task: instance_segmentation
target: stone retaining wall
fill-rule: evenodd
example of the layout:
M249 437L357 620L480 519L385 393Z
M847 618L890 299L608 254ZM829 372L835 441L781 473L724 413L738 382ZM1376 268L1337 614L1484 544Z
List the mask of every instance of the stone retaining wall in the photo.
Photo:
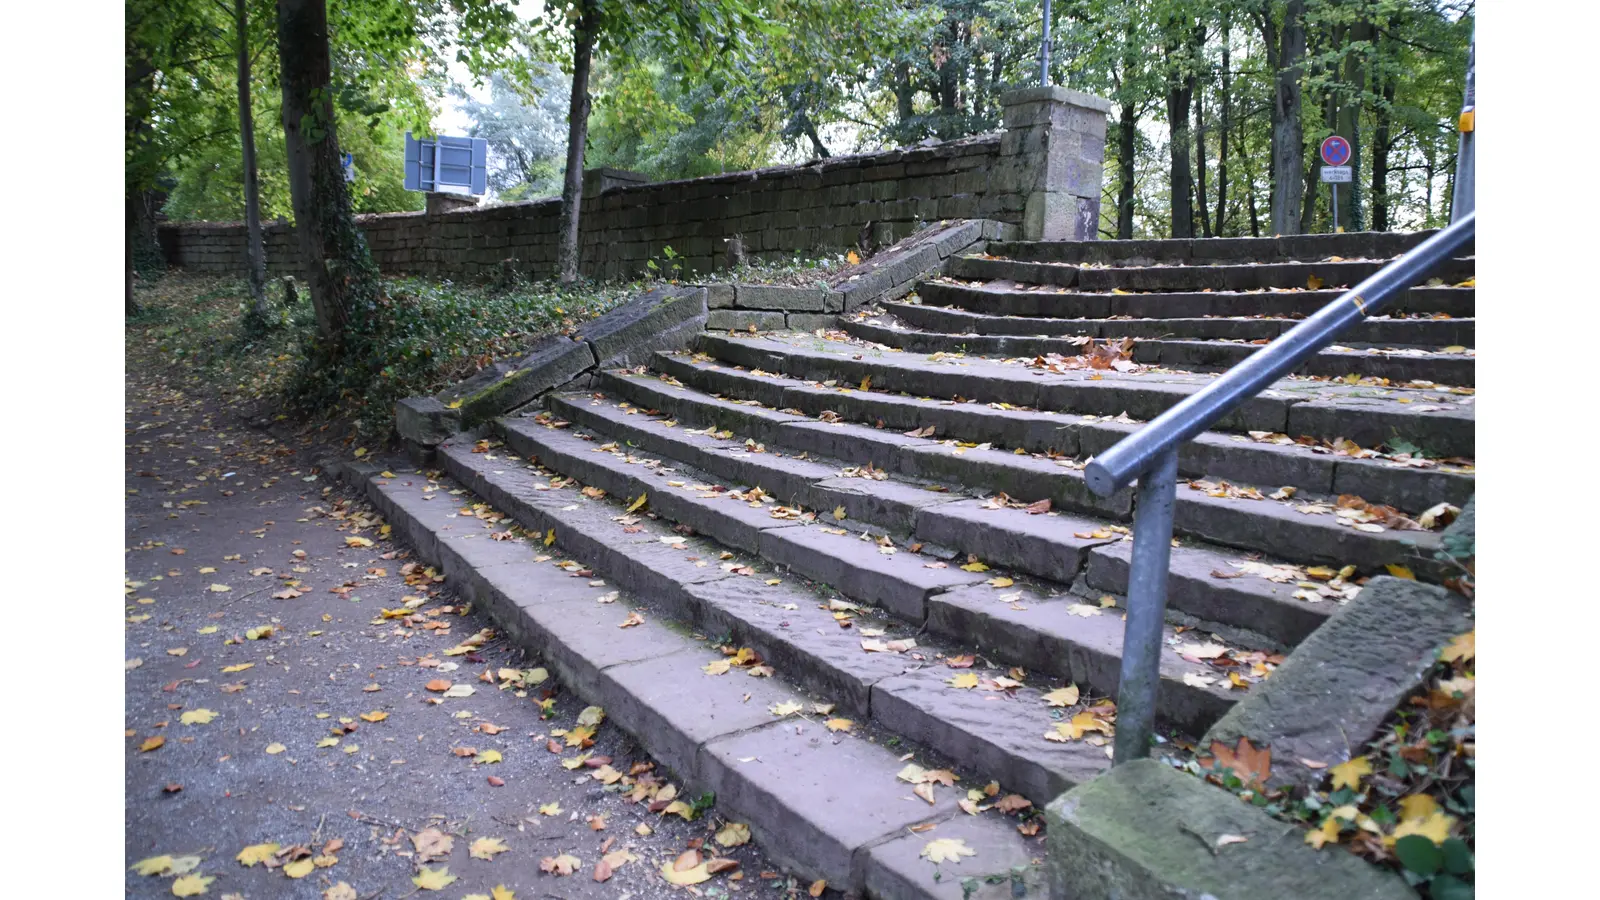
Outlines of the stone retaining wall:
M923 147L828 159L802 166L770 168L671 182L638 183L630 174L598 169L587 173L580 237L584 273L603 278L638 275L654 257L661 266L670 246L688 275L723 267L727 239L739 234L748 256L763 259L790 258L797 252L838 251L859 244L864 234L880 244L900 240L922 224L944 219L988 219L1016 225L1022 238L1092 238L1098 214L1107 102L1062 88L1032 88L1003 96L1005 131ZM534 277L552 275L556 264L559 200L547 200L454 211L383 214L357 217L379 266L386 272L464 279L487 275L508 258ZM162 225L160 238L170 264L197 271L245 271L243 224L190 223ZM297 274L291 226L277 223L264 226L268 268L275 274Z

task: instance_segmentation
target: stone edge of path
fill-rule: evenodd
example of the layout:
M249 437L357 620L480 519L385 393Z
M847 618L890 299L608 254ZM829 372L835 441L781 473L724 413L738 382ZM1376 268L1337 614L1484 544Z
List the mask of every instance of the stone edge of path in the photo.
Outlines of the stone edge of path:
M835 315L877 300L899 298L912 290L918 280L941 267L952 257L1009 234L1010 226L983 218L939 222L882 250L832 287L793 287L738 284L690 285L654 289L588 323L574 337L552 336L536 341L522 357L497 363L434 395L406 397L395 404L395 426L414 462L426 465L438 445L456 433L475 428L556 389L585 389L595 371L644 364L655 351L685 349L703 329L813 330L831 325Z
M747 684L708 678L707 688L728 696L697 696L694 703L662 693L682 684L681 676L711 658L710 646L655 623L618 633L610 619L598 622L590 599L571 600L573 579L549 567L514 558L506 549L517 545L464 540L442 523L459 504L439 504L436 513L393 485L412 474L383 478L378 463L337 461L323 465L326 472L361 492L392 525L395 539L410 545L424 562L437 566L463 596L481 607L514 642L537 652L568 688L586 702L606 708L609 720L634 737L650 756L668 766L693 796L702 790L715 790L718 809L733 820L744 821L770 857L807 879L822 879L840 891L888 900L955 899L962 896L961 876L979 874L978 900L996 900L1011 893L1009 885L981 882L981 875L1009 874L1038 885L1043 871L999 821L975 820L961 813L948 793L936 807L898 802L903 792L893 778L903 764L892 751L859 737L828 734L816 722L796 729L796 719L766 714L767 702L802 697L772 679ZM989 851L983 874L950 869L940 881L917 854L929 838L910 831L910 825L931 821ZM762 694L745 703L740 692ZM661 667L684 669L676 678Z
M1303 843L1299 827L1278 820L1229 793L1148 758L1125 764L1062 795L1046 808L1049 856L1046 864L1053 898L1117 897L1121 900L1154 900L1178 897L1270 897L1303 900L1398 900L1417 896L1401 877L1340 850L1320 852ZM1245 841L1216 846L1222 835L1243 836Z

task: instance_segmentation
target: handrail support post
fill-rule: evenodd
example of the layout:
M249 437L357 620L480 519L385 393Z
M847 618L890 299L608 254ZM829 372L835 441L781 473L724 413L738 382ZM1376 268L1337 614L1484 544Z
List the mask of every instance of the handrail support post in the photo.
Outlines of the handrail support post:
M1113 766L1147 757L1153 738L1160 670L1177 477L1177 447L1160 452L1139 480L1134 523L1134 541L1130 566L1127 611L1117 703Z

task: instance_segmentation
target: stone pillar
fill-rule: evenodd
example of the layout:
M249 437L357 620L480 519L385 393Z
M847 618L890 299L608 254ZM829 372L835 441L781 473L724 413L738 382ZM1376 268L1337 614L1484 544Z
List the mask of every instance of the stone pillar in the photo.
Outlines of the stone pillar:
M1019 89L1000 96L1005 133L1001 145L1001 164L1011 166L1017 174L1025 200L1022 227L1023 240L1093 240L1098 238L1105 144L1106 120L1111 102L1089 94L1055 86Z
M451 211L476 207L480 202L480 198L476 196L446 192L425 192L425 213L429 216Z

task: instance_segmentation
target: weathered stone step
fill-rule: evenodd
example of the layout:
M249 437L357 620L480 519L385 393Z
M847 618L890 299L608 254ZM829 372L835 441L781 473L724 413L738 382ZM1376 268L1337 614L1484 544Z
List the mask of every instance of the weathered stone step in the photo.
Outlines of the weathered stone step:
M1401 383L1418 380L1447 385L1468 386L1475 385L1475 361L1473 355L1415 350L1395 351L1336 350L1329 348L1310 358L1295 374L1340 377L1351 374L1363 377L1385 378ZM921 353L959 353L1008 357L1054 355L1079 356L1083 345L1069 338L953 334L909 329L878 319L846 319L842 328L854 337L891 347ZM1143 339L1136 342L1133 361L1175 368L1215 370L1233 367L1260 349L1261 345L1210 340Z
M1210 316L1250 316L1303 317L1312 315L1341 296L1340 290L1230 291L1191 291L1114 294L1045 288L1026 289L1012 282L977 285L944 280L920 281L916 294L923 305L961 308L971 312L997 316L1106 319L1116 315L1140 319L1195 318ZM1413 287L1385 310L1392 315L1446 315L1455 318L1472 318L1475 313L1475 288Z
M668 458L690 460L711 474L739 484L759 484L780 499L825 512L841 505L847 509L845 524L858 529L863 522L976 557L990 564L1068 585L1078 578L1096 548L1121 540L1101 521L1066 515L1056 510L1041 516L962 497L959 493L937 494L891 479L829 478L837 469L818 466L810 477L827 479L810 484L804 481L805 469L815 462L747 452L737 438L723 439L686 433L701 419L693 403L696 394L643 375L610 376L604 385L640 405L625 407L589 396L560 397L552 401L551 409L562 417ZM1250 575L1247 580L1209 579L1187 589L1174 589L1171 608L1197 621L1251 635L1244 642L1278 649L1295 645L1322 618L1280 586ZM1174 554L1190 553L1188 564L1174 563L1174 576L1190 571L1236 573L1221 550L1179 548ZM1090 584L1097 591L1126 592L1125 570L1102 565ZM672 392L687 401L677 407L681 422L644 415L642 409L673 409Z
M601 605L596 598L624 579L648 589L661 581L660 573L623 566L620 578L602 567L621 562L659 536L604 538L593 530L604 526L585 507L606 508L572 490L541 491L520 464L455 448L458 467L475 485L494 485L516 497L525 517L562 534L560 548L615 581L598 587L534 560L524 542L490 540L489 529L424 487L431 480L406 472L392 478L372 476L363 485L368 495L423 560L438 567L462 595L490 612L502 632L539 655L577 696L606 710L608 720L633 735L693 793L713 789L723 812L747 824L764 850L808 880L822 878L838 890L899 898L944 896L905 874L927 839L907 831L918 823L937 822L941 834L961 833L992 865L1021 868L1036 891L1039 847L996 813L973 817L957 812L955 802L965 791L937 788L933 805L912 796L911 785L898 779L904 746L893 750L856 734L829 732L811 710L810 699L787 685L793 671L780 662L776 677L708 676L700 667L723 655L638 601ZM981 758L999 765L980 774L1043 804L1065 787L1081 783L1108 767L1101 748L1045 742L1039 711L1027 708L1024 722L1006 720L994 705L937 727L919 720L945 711L943 698L916 696L901 684L905 667L895 654L865 654L857 646L850 669L864 703L880 683L895 718L973 752L962 768ZM841 641L856 642L815 606L815 596L788 589L798 608L823 615ZM752 597L723 596L729 610L767 608ZM629 610L647 613L642 622L625 630L615 627ZM797 711L778 716L769 710L778 703L792 703ZM695 587L725 583L737 577L725 574ZM1013 701L1044 708L1035 695Z
M891 302L882 305L886 312L919 330L967 335L1076 336L1147 339L1164 338L1205 339L1271 340L1293 328L1299 321L1289 318L1247 317L1219 317L1140 319L1056 318L987 315L956 308L911 303ZM1474 346L1475 319L1401 319L1378 317L1357 323L1339 337L1342 342L1416 346Z
M829 388L792 379L768 377L678 357L660 357L657 365L681 382L675 385L652 376L605 373L600 384L644 408L663 410L702 426L714 425L757 440L901 472L900 447L930 443L901 433L933 427L933 438L992 444L999 449L1073 457L1097 456L1139 428L1139 424L1056 412L999 408L976 402L955 403L880 392ZM1180 448L1180 473L1192 477L1208 476L1325 494L1351 494L1416 515L1441 501L1463 506L1474 491L1475 477L1455 467L1420 468L1384 460L1318 452L1308 447L1254 441L1244 436L1206 432ZM863 430L812 420L830 413L852 423L882 423L882 429ZM733 402L755 398L784 412ZM734 400L711 397L698 391L720 393Z
M1052 373L995 360L876 351L851 343L798 335L745 339L706 334L699 339L701 349L727 364L851 387L869 378L872 389L946 399L958 398L1058 411L1149 420L1209 383L1214 374L1129 373L1083 370ZM1219 430L1277 432L1333 440L1341 436L1370 447L1401 436L1437 457L1473 456L1474 432L1471 398L1440 391L1385 389L1288 378L1244 402L1215 425ZM776 381L768 393L780 401L784 386ZM754 398L776 406L770 397Z
M1189 265L1098 267L968 256L951 259L945 273L956 278L983 280L1006 280L1035 284L1077 288L1082 291L1243 291L1272 288L1307 288L1313 285L1350 288L1379 271L1388 261L1287 262L1252 265ZM1428 276L1453 285L1474 277L1475 260L1456 258L1441 263Z
M1319 260L1334 256L1349 258L1388 258L1405 253L1436 233L1436 229L1416 232L1359 232L1250 238L1223 238L1073 241L991 241L986 248L991 255L1027 261L1129 265L1145 265L1155 262L1171 264L1196 264L1257 261ZM1471 242L1459 253L1473 255Z
M941 684L943 692L926 691L926 675L913 678L918 662L894 653L866 653L856 628L841 628L823 595L760 571L748 576L690 562L720 559L716 543L674 535L663 522L637 516L632 536L622 531L619 504L584 500L573 489L538 491L543 479L515 463L472 453L466 443L442 445L440 458L454 477L538 534L553 528L565 548L599 575L646 598L666 598L671 614L708 633L727 633L762 654L782 676L977 769L1029 796L1046 799L1104 767L1103 750L1042 740L1054 720L1034 691L1013 698L1018 704L975 709L963 701L964 691ZM966 646L994 647L996 663L1013 664L1005 654L1018 628L1028 635L1032 671L1071 681L1098 693L1114 693L1118 677L1122 621L1108 610L1087 618L1066 613L1075 600L1025 594L1044 611L1036 628L1020 611L996 600L1000 590L981 583L964 592L932 595L941 617L927 629ZM1174 654L1164 660L1159 712L1165 722L1196 734L1224 713L1238 695L1219 685L1189 684L1182 676L1209 671ZM938 623L960 620L954 608L978 604L987 591L987 605L1006 605L1012 620L1008 631L985 630L984 623L965 622L958 631ZM926 660L956 655L962 648L935 644L918 648ZM774 521L772 528L788 533L818 529ZM943 681L956 673L939 665L931 670ZM728 565L768 566L736 557ZM681 542L685 550L673 550L666 537ZM668 488L659 488L651 500L667 496Z

